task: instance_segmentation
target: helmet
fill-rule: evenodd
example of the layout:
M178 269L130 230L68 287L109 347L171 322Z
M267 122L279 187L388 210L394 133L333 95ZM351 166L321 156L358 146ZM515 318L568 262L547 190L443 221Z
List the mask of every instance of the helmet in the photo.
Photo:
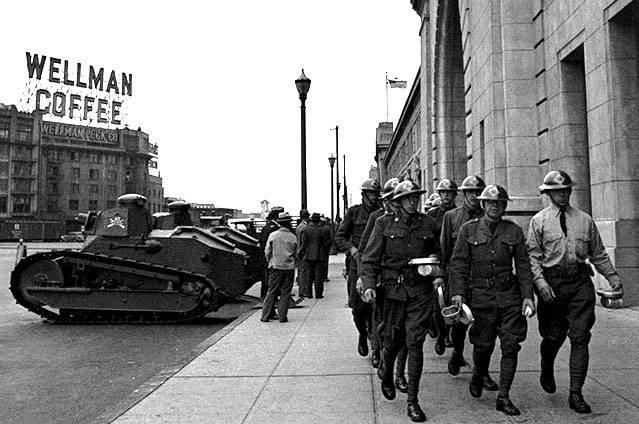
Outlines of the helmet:
M430 207L438 207L442 205L442 201L440 197L434 197L431 202Z
M117 200L119 206L126 207L138 206L140 207L145 205L147 201L146 197L142 195L134 193L128 193L130 194L125 194L118 197Z
M560 170L553 170L548 172L544 178L543 183L538 189L543 193L548 190L555 190L569 188L573 187L575 185L572 180L570 176L565 172Z
M368 179L362 183L361 190L364 191L380 192L381 188L379 182L376 180L372 179Z
M462 183L461 187L458 188L461 190L479 190L483 189L487 186L484 181L481 177L474 175L470 175L465 178Z
M302 218L309 218L309 211L306 209L301 209L299 215Z
M440 181L437 185L435 190L438 191L453 191L457 192L458 188L457 184L453 181L445 178Z
M188 211L190 208L190 204L184 201L181 201L177 200L179 201L174 201L170 203L167 205L170 212L177 212Z
M385 182L382 192L383 193L380 199L385 199L392 200L393 194L395 188L400 182L401 181L397 178L392 178Z
M426 192L426 190L422 190L417 184L410 180L406 180L399 183L395 188L393 194L393 200L397 200L404 197L411 195L420 195Z
M495 200L510 201L509 196L507 190L503 186L499 185L491 185L493 184L487 186L477 198L481 200Z

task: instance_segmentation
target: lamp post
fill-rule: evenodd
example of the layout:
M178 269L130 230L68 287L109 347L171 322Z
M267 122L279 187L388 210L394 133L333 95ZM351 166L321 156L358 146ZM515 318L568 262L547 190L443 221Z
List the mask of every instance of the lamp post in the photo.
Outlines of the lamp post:
M337 165L336 170L336 213L335 218L340 216L340 189L339 166L339 159L338 161L339 153L339 138L338 136L339 128L336 124L336 127L334 128L336 136L335 140L336 146L336 161Z
M333 171L336 160L336 157L331 154L332 155L328 158L330 166L331 172L331 181L330 185L331 189L331 220L335 220L334 209L334 190Z
M345 211L348 207L348 199L346 179L346 172L345 159L345 155L343 155L344 179L343 177L344 185L344 192L343 199L344 209Z
M306 166L306 108L305 103L310 86L311 80L305 76L303 68L301 74L295 82L301 104L301 209L307 209L307 189Z

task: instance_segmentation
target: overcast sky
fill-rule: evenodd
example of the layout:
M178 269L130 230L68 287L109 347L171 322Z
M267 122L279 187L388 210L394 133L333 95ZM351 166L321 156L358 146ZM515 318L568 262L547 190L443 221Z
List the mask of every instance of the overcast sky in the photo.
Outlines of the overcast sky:
M340 157L345 153L347 182L353 203L360 203L359 187L373 163L375 132L378 123L386 120L385 75L408 81L407 89L389 89L389 118L396 124L420 63L419 19L408 0L278 0L135 2L130 0L102 2L56 2L44 1L10 2L2 7L4 42L0 44L0 103L24 105L29 80L25 51L69 61L71 70L79 62L85 70L89 66L133 74L132 96L124 99L126 115L121 123L135 129L141 127L159 147L159 168L167 196L183 197L188 201L258 212L262 199L297 214L300 204L300 103L294 82L303 69L312 82L307 101L307 169L309 210L330 214L330 170L327 158L335 151L335 125L339 125ZM71 91L85 96L84 90L73 87Z

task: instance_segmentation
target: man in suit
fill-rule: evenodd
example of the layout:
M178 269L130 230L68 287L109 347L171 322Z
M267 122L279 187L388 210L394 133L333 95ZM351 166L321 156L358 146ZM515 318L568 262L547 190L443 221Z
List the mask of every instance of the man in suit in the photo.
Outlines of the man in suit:
M314 213L310 216L310 221L300 233L299 245L297 255L298 259L304 262L304 266L307 272L303 276L301 281L305 289L309 298L313 298L313 290L315 293L315 297L319 299L323 298L324 278L323 266L329 250L331 241L330 235L320 224L320 214Z

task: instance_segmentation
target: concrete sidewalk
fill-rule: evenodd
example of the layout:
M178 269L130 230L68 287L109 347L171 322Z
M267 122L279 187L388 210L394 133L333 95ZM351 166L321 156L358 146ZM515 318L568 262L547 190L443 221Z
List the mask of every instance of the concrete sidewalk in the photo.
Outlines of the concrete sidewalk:
M114 422L118 424L143 423L407 423L405 395L400 393L393 402L384 399L379 388L379 381L368 359L358 356L356 346L357 336L346 301L345 282L341 275L343 255L331 257L330 282L326 283L325 299L306 299L300 308L289 310L289 323L259 322L260 311L255 311L187 365L166 375L150 394L119 416ZM564 346L557 361L557 395L547 395L538 385L538 334L535 319L530 320L528 339L523 345L511 397L523 414L518 417L509 417L494 410L496 392L485 392L481 399L473 399L468 392L471 368L464 368L461 374L452 378L447 372L448 350L442 358L434 354L432 341L428 336L424 348L424 375L421 382L420 401L430 423L500 423L527 422L550 423L639 423L639 313L630 309L612 311L597 307L597 320L591 345L591 367L583 394L594 410L591 415L579 415L568 409L568 345ZM498 382L498 346L491 365L491 373ZM469 361L471 349L467 344L465 356Z

